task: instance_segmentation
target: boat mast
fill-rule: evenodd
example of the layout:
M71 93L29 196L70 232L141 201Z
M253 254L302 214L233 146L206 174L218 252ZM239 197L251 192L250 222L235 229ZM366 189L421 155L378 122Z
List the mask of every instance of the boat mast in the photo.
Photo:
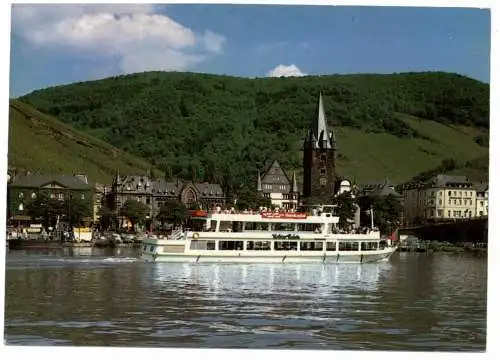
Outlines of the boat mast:
M370 207L371 223L371 228L373 231L374 227L374 221L373 206Z

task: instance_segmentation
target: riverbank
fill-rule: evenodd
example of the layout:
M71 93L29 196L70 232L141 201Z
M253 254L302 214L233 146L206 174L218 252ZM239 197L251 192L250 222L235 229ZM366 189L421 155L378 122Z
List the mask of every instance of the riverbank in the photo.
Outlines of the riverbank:
M487 254L487 244L483 243L476 244L468 243L452 244L448 242L430 241L423 241L418 244L403 244L398 247L397 252L413 252L432 253L436 252L457 253L463 253L465 252L479 254Z
M142 242L132 242L120 243L111 241L93 242L67 242L53 241L33 240L13 239L9 239L8 244L8 249L38 249L36 248L45 249L68 248L134 248L138 249L142 246Z

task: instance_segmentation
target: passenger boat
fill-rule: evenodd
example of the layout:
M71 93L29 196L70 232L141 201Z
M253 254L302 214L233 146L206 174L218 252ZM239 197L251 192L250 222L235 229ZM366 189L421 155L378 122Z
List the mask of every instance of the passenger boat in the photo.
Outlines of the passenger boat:
M381 237L380 231L373 226L373 211L371 227L352 233L341 233L338 228L339 217L330 212L315 213L299 212L277 213L273 212L241 213L214 211L196 211L191 218L192 229L186 230L178 229L165 239L160 239L149 237L145 239L141 251L142 260L156 262L224 263L322 263L326 264L345 263L370 263L387 261L397 248L392 239Z

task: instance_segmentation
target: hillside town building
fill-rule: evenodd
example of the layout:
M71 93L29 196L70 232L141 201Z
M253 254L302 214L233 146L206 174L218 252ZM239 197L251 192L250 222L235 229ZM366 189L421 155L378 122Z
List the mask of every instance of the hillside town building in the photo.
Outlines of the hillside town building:
M403 215L405 226L416 226L420 224L424 221L437 221L445 219L457 219L470 218L488 215L488 189L487 185L474 183L464 176L455 176L440 174L423 183L402 186L401 189L404 201L403 208Z
M257 192L263 195L271 200L271 204L278 207L289 210L297 209L299 201L299 196L300 194L298 189L296 173L294 171L290 179L277 160L268 163L263 172L258 174L257 187Z
M219 184L185 182L180 180L172 181L168 181L161 179L153 179L147 175L135 175L121 176L117 173L114 178L109 192L106 197L107 204L110 209L118 212L127 200L134 200L144 203L148 209L147 219L154 219L165 202L175 200L179 201L189 208L201 206L208 209L214 209L218 207L224 207L226 203L226 196L222 188ZM121 219L123 223L127 219Z
M86 176L80 175L20 175L9 179L7 190L7 203L8 221L11 226L18 227L29 227L31 223L36 223L37 219L32 219L28 213L28 209L29 203L35 200L43 193L52 199L62 201L70 201L77 198L81 201L89 202L89 213L81 220L86 223L91 223L93 219L94 190L94 186L88 182Z

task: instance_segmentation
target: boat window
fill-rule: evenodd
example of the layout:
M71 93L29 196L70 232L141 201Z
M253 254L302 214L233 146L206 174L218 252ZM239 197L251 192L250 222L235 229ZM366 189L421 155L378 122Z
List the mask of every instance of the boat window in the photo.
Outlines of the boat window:
M219 230L222 232L231 232L233 230L233 226L232 222L228 221L220 221ZM235 224L234 226L236 226Z
M312 224L306 223L308 224L300 223L302 224L298 224L298 231L303 232L312 232L316 229L317 225L318 224Z
M322 251L323 249L323 242L319 241L304 241L300 242L300 250L303 251Z
M297 241L276 241L274 244L274 249L278 251L296 251L297 249Z
M150 252L154 252L154 248L155 249L154 245L151 245L149 249Z
M327 242L326 247L326 251L336 251L336 242Z
M358 251L358 243L356 242L339 242L339 251Z
M246 249L249 250L271 250L271 241L247 241L247 245Z
M146 251L147 249L147 245L144 245L143 247L143 251Z
M382 240L380 243L380 250L384 250L388 245L388 244L386 240Z
M215 250L215 242L213 239L212 241L208 240L192 240L190 245L190 249L193 250Z
M368 251L373 250L377 250L377 242L362 242L361 245L361 250Z
M243 246L244 242L242 241L236 241L231 240L227 241L219 241L219 250L243 250Z
M295 224L293 223L275 223L274 226L274 230L279 231L294 231Z

